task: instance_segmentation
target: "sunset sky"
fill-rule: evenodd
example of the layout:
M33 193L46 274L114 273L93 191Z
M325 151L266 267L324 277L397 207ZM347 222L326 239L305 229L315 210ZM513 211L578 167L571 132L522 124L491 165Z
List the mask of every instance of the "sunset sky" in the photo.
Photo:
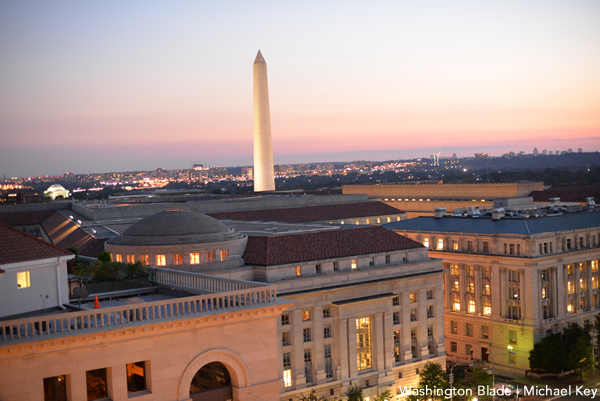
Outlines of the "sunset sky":
M1 0L0 9L0 177L59 174L189 167L193 161L214 166L252 165L252 63L259 48L268 64L274 163L395 159L428 156L441 150L442 156L470 156L479 151L498 156L508 151L583 149L587 151L600 151L600 0L406 1L49 1Z

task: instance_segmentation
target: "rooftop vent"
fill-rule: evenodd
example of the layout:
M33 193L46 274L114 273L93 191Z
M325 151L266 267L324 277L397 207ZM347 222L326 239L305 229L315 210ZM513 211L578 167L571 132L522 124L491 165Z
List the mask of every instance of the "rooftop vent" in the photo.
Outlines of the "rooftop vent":
M505 217L505 210L502 208L498 208L500 209L493 209L492 212L492 220L494 221L499 220Z
M479 217L480 215L480 211L478 207L474 206L470 206L468 210L468 215L474 217Z
M595 202L595 198L593 197L587 197L586 200L586 205L592 207L596 205Z
M447 215L446 214L447 208L443 207L441 207L435 209L434 216L437 220L438 219L443 217Z
M557 204L560 203L560 198L558 197L554 197L556 198L549 198L549 203L553 204Z

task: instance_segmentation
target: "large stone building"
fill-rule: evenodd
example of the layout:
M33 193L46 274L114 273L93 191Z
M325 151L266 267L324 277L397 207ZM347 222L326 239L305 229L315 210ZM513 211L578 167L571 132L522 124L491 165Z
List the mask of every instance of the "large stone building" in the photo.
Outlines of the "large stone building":
M436 208L444 207L450 210L475 206L482 208L492 208L494 199L503 198L527 197L534 191L542 191L544 187L542 182L500 183L454 184L432 183L425 183L387 184L365 185L348 185L342 187L344 194L366 194L371 198L379 199L383 202L406 212L409 218L420 216L432 216Z
M342 397L349 385L360 385L368 396L390 389L394 395L399 386L415 384L417 371L429 360L444 364L442 268L441 261L428 258L426 247L382 227L239 221L225 221L226 225L208 216L188 211L168 211L122 226L121 234L105 243L114 260L148 262L162 298L139 304L111 306L51 315L37 313L29 317L10 316L3 321L0 339L0 374L8 385L0 387L0 398L40 399L45 392L64 392L74 401L98 396L118 400L134 395L147 400L188 400L215 394L216 400L288 400L314 389L322 396ZM167 289L186 293L186 297L166 297Z
M528 357L533 345L549 332L558 331L571 322L582 323L600 311L600 303L598 293L600 247L600 213L582 206L570 207L581 211L555 215L561 205L555 205L547 209L539 209L533 214L510 217L501 210L496 210L492 215L461 217L443 216L443 210L435 217L421 217L387 225L391 229L423 244L430 249L430 256L442 259L446 270L444 298L446 349L449 359L464 362L475 360L494 362L497 368L520 375L529 368Z

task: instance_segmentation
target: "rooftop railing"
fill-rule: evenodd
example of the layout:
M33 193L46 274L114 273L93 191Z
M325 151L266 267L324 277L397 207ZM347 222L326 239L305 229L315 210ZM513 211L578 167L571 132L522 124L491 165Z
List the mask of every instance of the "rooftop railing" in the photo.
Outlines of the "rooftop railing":
M235 291L264 288L269 287L273 287L273 296L275 296L275 286L269 284L221 277L214 276L206 274L154 267L149 268L150 274L150 281L166 287L176 287L183 290L206 292L216 292Z
M276 302L276 286L221 278L194 277L196 274L176 274L179 272L163 271L168 269L161 269L156 273L161 282L175 282L182 285L196 286L213 293L188 297L113 307L72 312L11 320L0 322L0 345L28 341L34 341L120 328L130 326L138 326L172 320L230 311L239 308L255 307Z

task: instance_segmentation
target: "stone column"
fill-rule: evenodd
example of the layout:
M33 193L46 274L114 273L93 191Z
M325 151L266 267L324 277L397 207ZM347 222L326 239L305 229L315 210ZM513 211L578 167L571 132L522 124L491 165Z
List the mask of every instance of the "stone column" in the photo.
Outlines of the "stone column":
M592 291L592 276L591 265L590 261L583 262L586 264L586 299L587 297L586 310L588 311L593 309L591 306L593 289Z
M519 289L520 293L521 320L522 319L523 320L528 316L526 313L526 306L529 305L526 301L525 281L525 269L519 269L520 275Z
M357 338L356 319L354 318L347 319L348 333L348 363L349 373L350 379L355 386L357 383L356 381L358 376L357 355ZM370 334L373 335L373 333Z
M382 314L383 324L383 331L384 353L384 369L389 372L392 368L394 363L394 353L393 349L394 345L394 341L393 336L394 328L392 316L392 312L387 311Z
M296 389L304 388L306 384L304 368L304 351L303 328L303 323L302 310L297 309L292 311L291 315L292 325L291 335L292 337L292 371L295 387ZM277 340L281 342L281 338Z
M324 354L323 333L323 317L322 306L316 306L313 310L313 312L312 345L313 343L312 354L313 365L315 368L315 384L320 384L326 381Z
M337 330L339 334L339 341L334 342L334 345L337 351L335 361L338 362L337 367L336 378L337 378L342 380L342 387L347 387L350 381L348 362L348 346L349 348L348 339L348 319L340 319L337 325Z
M412 360L411 346L410 327L410 308L409 293L404 291L401 295L401 303L402 307L401 314L401 325L400 329L401 333L401 344L404 349L404 354L402 358L403 362L405 363L410 360Z
M575 281L574 285L575 293L575 299L573 311L578 312L580 309L580 294L581 290L580 285L580 268L579 263L575 263L573 264L575 271ZM578 239L576 242L577 242L578 245Z
M427 328L428 324L427 311L426 289L422 289L417 292L418 309L417 307L418 330L417 333L418 337L417 340L420 346L420 355L422 360L427 359L429 354L428 349Z
M460 294L461 310L461 314L464 314L466 311L466 288L467 284L466 273L466 265L461 263L460 268Z
M492 315L502 316L501 298L501 269L496 265L492 265L491 270L492 277L491 282L492 311Z

